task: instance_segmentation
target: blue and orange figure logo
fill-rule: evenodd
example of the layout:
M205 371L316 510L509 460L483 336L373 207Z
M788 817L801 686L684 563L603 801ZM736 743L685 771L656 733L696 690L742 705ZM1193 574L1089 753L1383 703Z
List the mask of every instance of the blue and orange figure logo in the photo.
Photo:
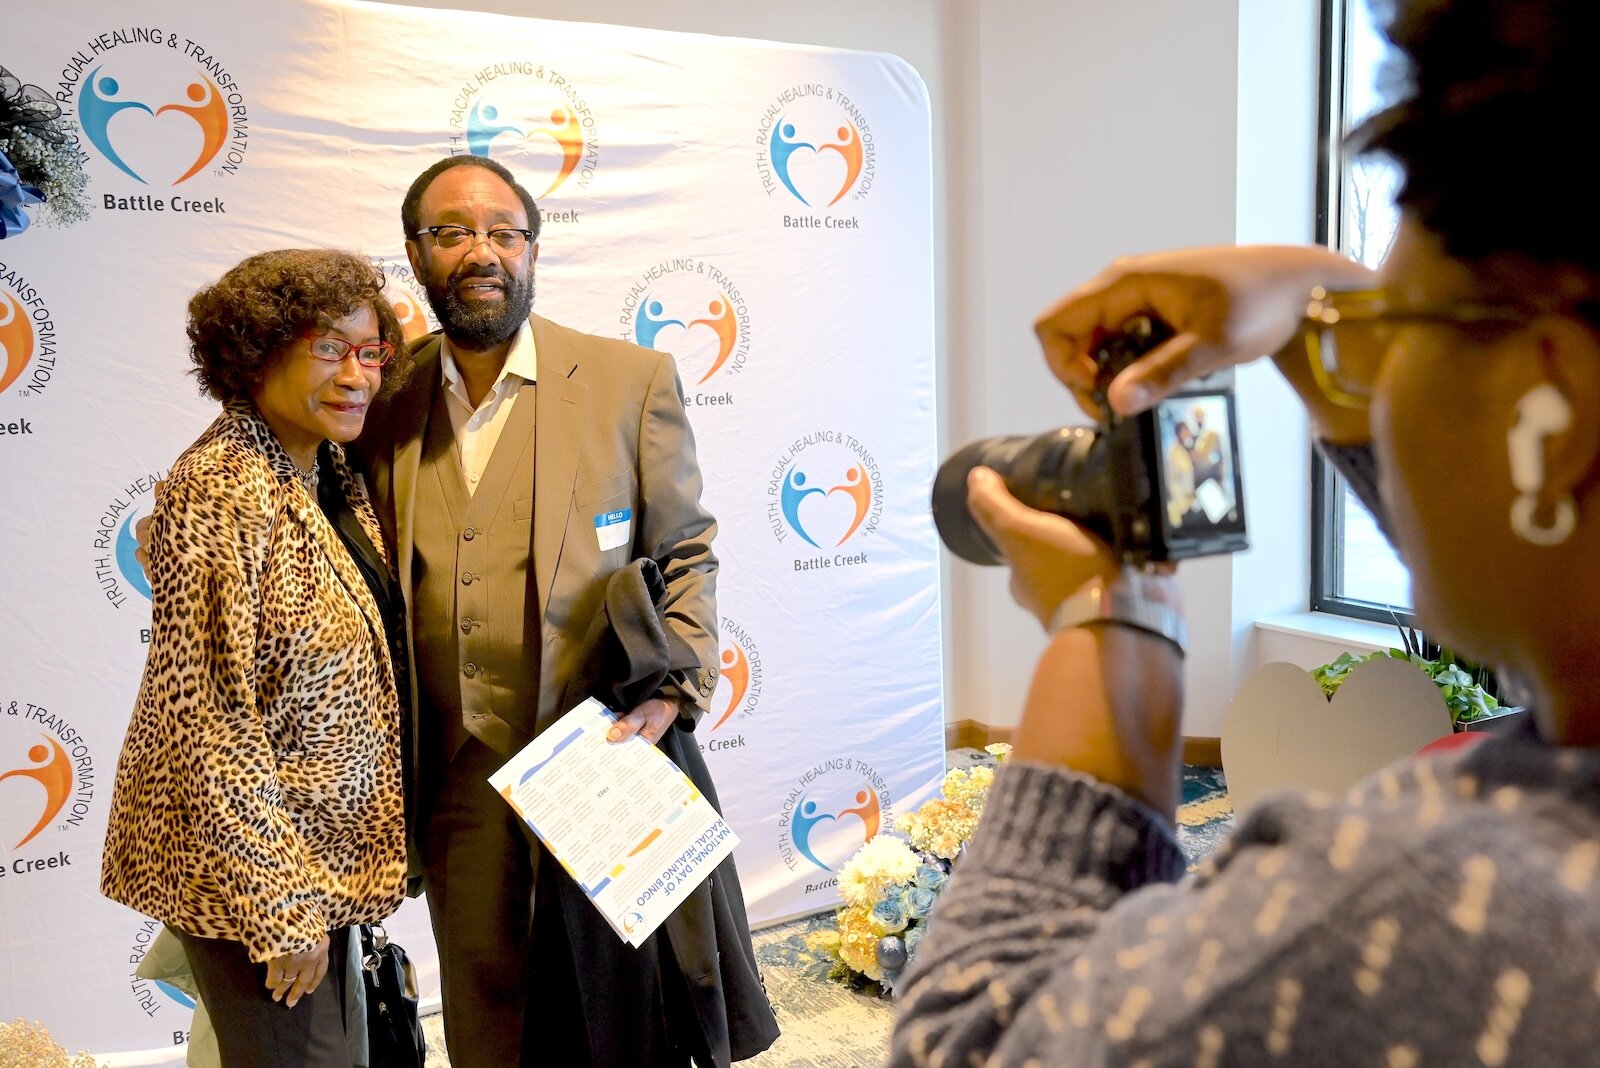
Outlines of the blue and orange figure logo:
M15 776L30 779L38 783L45 792L45 801L39 822L12 848L21 848L48 826L65 805L71 793L73 782L72 763L67 753L54 739L42 735L46 743L33 745L28 752L29 766L0 773L0 782Z
M426 314L420 302L410 293L390 288L386 292L399 323L405 340L411 342L430 332L430 325Z
M832 138L815 142L802 139L794 122L786 116L779 118L772 128L769 147L772 166L783 185L802 203L811 207L811 203L796 186L791 170L791 159L803 150L817 156L830 152L837 154L844 162L846 170L842 183L826 206L832 206L850 192L860 177L865 156L860 128L845 119L832 131Z
M668 327L676 327L688 333L699 327L706 327L713 331L718 340L718 352L712 364L696 384L703 384L722 368L734 350L739 338L738 321L727 294L718 290L716 297L708 302L705 318L684 319L668 317L664 303L653 295L646 295L634 328L636 343L646 348L657 349L657 337Z
M118 569L124 581L147 600L152 599L152 591L142 566L137 559L138 546L136 525L143 514L143 510L131 510L118 527L115 545L115 557Z
M800 515L801 504L812 495L831 496L836 493L843 493L854 502L854 516L847 529L835 544L842 545L861 527L871 508L873 491L865 468L859 463L854 463L846 470L838 484L825 488L821 485L809 485L807 474L797 468L790 471L784 480L781 495L782 513L789 526L812 547L821 548L803 526Z
M535 199L542 199L550 195L566 181L576 169L584 151L584 138L576 113L566 105L558 105L550 111L547 123L537 124L526 130L501 122L498 106L475 100L467 119L466 127L468 148L471 154L486 158L490 156L491 145L502 135L511 135L514 141L525 143L546 139L554 143L561 153L561 164L559 172L548 188Z
M184 89L187 101L171 101L154 108L147 102L122 97L122 86L115 77L104 73L103 65L90 72L78 102L79 117L84 135L102 156L124 173L142 184L150 184L122 156L114 140L111 128L113 119L126 110L140 111L155 118L170 112L186 116L195 123L201 134L201 145L192 163L171 185L177 186L197 174L217 156L225 142L229 127L228 108L216 83L202 73Z
M736 644L730 644L721 651L720 679L728 681L730 698L722 714L711 727L713 731L722 726L741 705L750 689L751 671L749 660L742 648Z
M796 849L816 866L826 871L837 870L816 855L819 844L813 837L824 823L842 826L859 821L861 837L857 840L852 832L850 837L851 851L870 840L878 833L881 819L881 805L878 793L869 785L864 782L854 795L852 804L835 812L825 812L817 801L803 796L792 819L792 838Z
M22 304L8 291L0 289L0 361L0 394L22 375L32 357L34 341L32 326Z

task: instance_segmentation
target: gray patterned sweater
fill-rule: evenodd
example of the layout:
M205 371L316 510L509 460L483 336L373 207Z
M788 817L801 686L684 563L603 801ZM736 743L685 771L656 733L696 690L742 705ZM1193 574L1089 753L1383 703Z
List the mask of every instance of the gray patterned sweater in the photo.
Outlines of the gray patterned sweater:
M1394 765L1341 797L1279 794L1246 813L1230 839L1187 878L1175 840L1155 814L1115 790L1066 770L1017 762L1002 767L968 851L958 863L901 991L891 1064L932 1068L1024 1066L1338 1066L1597 1065L1600 1056L1600 752L1549 748L1529 736L1494 740L1462 753Z

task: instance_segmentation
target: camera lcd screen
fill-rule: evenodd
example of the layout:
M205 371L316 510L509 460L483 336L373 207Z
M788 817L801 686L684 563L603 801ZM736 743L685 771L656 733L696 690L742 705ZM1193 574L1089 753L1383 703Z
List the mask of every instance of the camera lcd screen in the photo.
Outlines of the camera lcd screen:
M1218 539L1230 541L1242 536L1245 528L1231 394L1203 393L1172 397L1157 407L1162 515L1170 544L1187 543L1196 548Z

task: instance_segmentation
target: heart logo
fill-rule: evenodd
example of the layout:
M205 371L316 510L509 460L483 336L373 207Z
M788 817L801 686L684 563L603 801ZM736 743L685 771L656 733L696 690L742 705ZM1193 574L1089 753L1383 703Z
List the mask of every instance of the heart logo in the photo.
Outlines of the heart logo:
M655 336L654 349L672 354L677 363L680 377L686 384L700 383L716 364L720 354L721 339L710 325L679 325L675 323L664 327Z
M1350 672L1330 702L1309 672L1289 663L1267 663L1244 682L1225 711L1221 747L1230 803L1237 814L1266 793L1286 789L1318 790L1338 794L1387 765L1413 755L1425 745L1452 733L1452 718L1437 687L1427 675L1409 662L1385 658L1358 663Z
M798 514L804 531L818 547L827 550L839 545L857 524L858 510L855 500L843 491L812 494L800 503ZM843 478L833 477L825 483L817 483L822 489L827 490L842 482Z
M108 136L120 159L154 192L168 189L190 170L204 148L204 133L192 117L177 110L156 114L137 108L126 108L112 118L107 128Z
M795 190L811 208L822 208L828 206L838 194L848 175L848 164L838 153L817 151L801 147L788 158L788 173Z

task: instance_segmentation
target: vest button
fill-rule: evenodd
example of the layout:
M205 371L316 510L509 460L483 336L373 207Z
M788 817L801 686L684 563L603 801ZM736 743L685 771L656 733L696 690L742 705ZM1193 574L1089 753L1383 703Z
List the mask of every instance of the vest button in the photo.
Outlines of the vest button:
M477 664L468 662L462 669L463 673L467 678L471 678L475 676L478 670Z
M460 628L464 634L469 634L475 624L473 620L469 617L463 617L460 624Z
M470 586L476 577L470 572L464 572L461 577L461 581L464 586Z
M474 539L476 535L476 532L474 528L469 527L464 531L462 536L465 540L470 541Z

